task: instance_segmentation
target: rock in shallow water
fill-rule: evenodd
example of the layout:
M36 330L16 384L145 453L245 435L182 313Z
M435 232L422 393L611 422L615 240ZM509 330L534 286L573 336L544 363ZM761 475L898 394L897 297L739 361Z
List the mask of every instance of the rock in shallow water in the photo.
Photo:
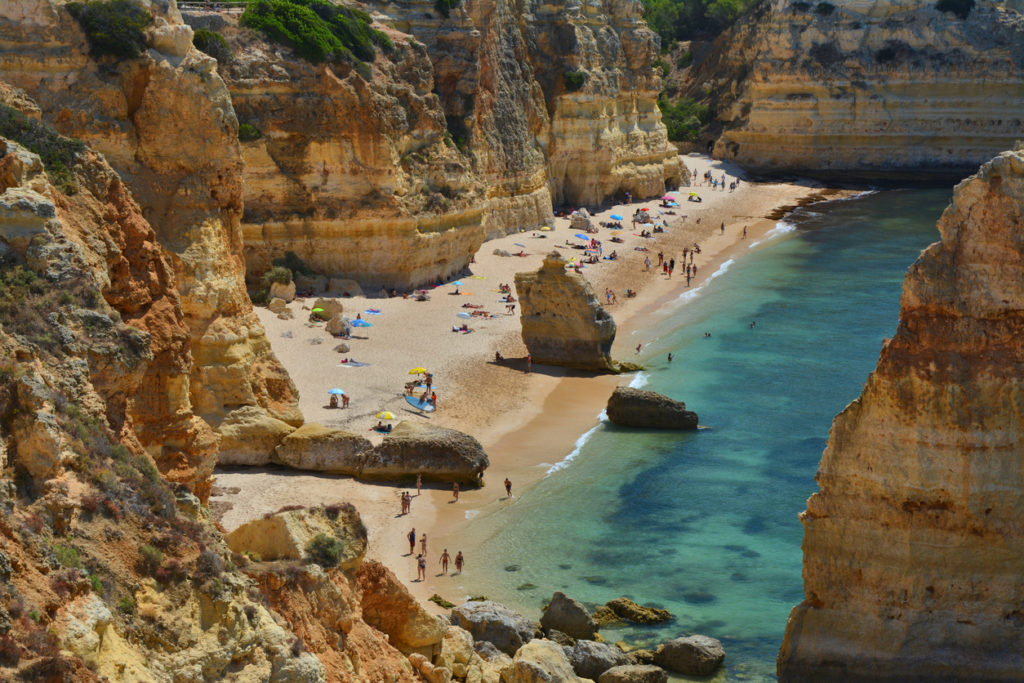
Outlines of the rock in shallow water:
M644 428L692 430L698 428L698 417L696 413L686 410L686 404L654 392L625 387L617 387L608 402L606 409L609 420L621 426Z
M716 639L700 635L678 638L660 646L655 654L655 663L669 670L688 675L709 675L718 669L724 660L725 653L720 641Z
M560 592L555 592L549 604L545 609L541 619L541 624L544 629L555 629L562 632L575 639L593 639L598 627L594 620L584 605Z

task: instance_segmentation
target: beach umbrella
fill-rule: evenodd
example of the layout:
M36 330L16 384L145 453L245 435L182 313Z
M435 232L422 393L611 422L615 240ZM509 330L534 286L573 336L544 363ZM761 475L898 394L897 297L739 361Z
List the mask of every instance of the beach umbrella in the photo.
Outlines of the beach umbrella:
M622 231L620 230L614 230L610 233L613 237L614 236L620 235Z
M675 200L674 196L668 195L662 196L662 200L667 201L673 201Z
M540 231L549 231L553 229L549 226L544 226L540 228Z
M589 241L591 238L587 235L580 233L576 233L575 236L577 238Z
M354 327L372 327L373 324L365 320L360 319L356 319L351 321L351 325Z
M460 280L458 280L451 283L450 284L454 286L463 286L464 283Z
M612 214L611 213L610 218L614 220L624 220L623 216L622 216L618 214Z
M515 246L518 246L522 248L526 248L526 245L521 243L514 243Z
M465 312L459 312L455 315L460 318L465 318L469 319L473 317L472 314Z
M376 418L381 419L387 420L391 420L395 419L394 415L389 411L381 411L375 415Z
M410 370L409 370L408 374L425 374L429 371L425 368L421 367L417 367Z
M328 390L328 394L335 395L344 395L345 393L342 389L338 388L333 388Z
M650 210L646 207L645 207L640 210L643 212L647 212Z
M689 196L694 197L698 196L698 193L696 192L691 192L690 191Z
M314 313L319 313L324 312L324 309L321 307L315 307L317 308L313 308L312 311Z

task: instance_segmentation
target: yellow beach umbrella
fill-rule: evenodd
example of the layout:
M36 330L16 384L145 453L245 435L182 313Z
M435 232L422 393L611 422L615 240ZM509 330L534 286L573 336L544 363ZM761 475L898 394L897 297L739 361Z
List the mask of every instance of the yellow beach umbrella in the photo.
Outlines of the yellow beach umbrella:
M544 226L540 228L540 231L549 231L553 229L549 226Z
M396 417L389 411L381 411L374 416L377 418L387 420L392 420Z
M410 370L409 370L408 374L425 374L429 371L425 368L421 367L417 367Z

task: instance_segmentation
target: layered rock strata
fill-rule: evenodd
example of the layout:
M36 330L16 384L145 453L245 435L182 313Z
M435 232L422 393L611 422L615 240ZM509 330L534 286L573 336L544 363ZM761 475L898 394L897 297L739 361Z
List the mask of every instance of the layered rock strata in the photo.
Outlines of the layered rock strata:
M174 3L140 2L155 19L147 34L147 49L141 57L121 61L90 56L86 35L59 0L0 3L0 29L8 44L0 59L0 77L27 92L38 104L41 117L64 134L86 141L105 156L133 194L173 269L182 312L192 341L192 366L187 377L177 380L176 391L188 393L194 411L216 429L238 409L251 408L250 435L258 437L270 419L294 426L302 424L294 385L272 352L245 290L240 225L242 213L242 159L237 139L237 123L228 92L216 69L216 62L191 46L191 29L183 24Z
M904 284L898 332L885 345L860 397L836 417L816 478L820 487L802 513L805 600L791 612L777 664L781 681L952 680L1013 680L1024 670L1021 603L1024 599L1024 540L1019 519L1024 501L1024 395L1022 335L1024 324L1024 153L1006 152L984 165L977 174L959 184L939 223L941 241L929 247L909 270Z
M870 3L842 0L821 4L774 0L717 41L713 55L702 66L695 66L690 80L693 91L710 92L721 98L717 115L727 129L715 143L714 156L736 161L747 168L769 171L951 172L972 169L1019 138L1023 120L1018 106L1024 95L1024 13L996 0L977 0L965 18L937 9L937 4L892 0Z
M534 362L601 372L617 372L617 366L611 358L610 351L616 332L615 322L595 296L590 285L580 273L566 271L566 259L555 250L546 256L541 267L536 272L517 273L515 277L516 290L520 296L522 338Z

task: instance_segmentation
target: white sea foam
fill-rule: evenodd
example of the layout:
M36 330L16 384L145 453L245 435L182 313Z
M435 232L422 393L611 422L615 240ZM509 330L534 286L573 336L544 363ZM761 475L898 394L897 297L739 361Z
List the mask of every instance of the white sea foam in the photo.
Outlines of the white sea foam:
M480 514L480 511L475 509L465 510L465 519L471 519L475 517Z
M685 302L695 298L708 283L715 278L725 273L734 262L734 259L728 259L720 265L718 269L711 274L702 284L692 289L685 291L678 297L678 301Z
M649 381L649 375L643 371L637 373L635 377L631 381L628 386L631 388L641 388L646 385Z
M792 232L796 230L796 226L788 221L782 220L777 222L775 227L765 233L762 239L755 241L749 245L749 248L753 248L763 243L775 238Z
M549 467L545 477L568 467L581 451L583 447L596 431L601 428L603 423L608 421L606 411L602 410L598 417L599 423L579 437L574 445L574 449L564 458L559 462Z

